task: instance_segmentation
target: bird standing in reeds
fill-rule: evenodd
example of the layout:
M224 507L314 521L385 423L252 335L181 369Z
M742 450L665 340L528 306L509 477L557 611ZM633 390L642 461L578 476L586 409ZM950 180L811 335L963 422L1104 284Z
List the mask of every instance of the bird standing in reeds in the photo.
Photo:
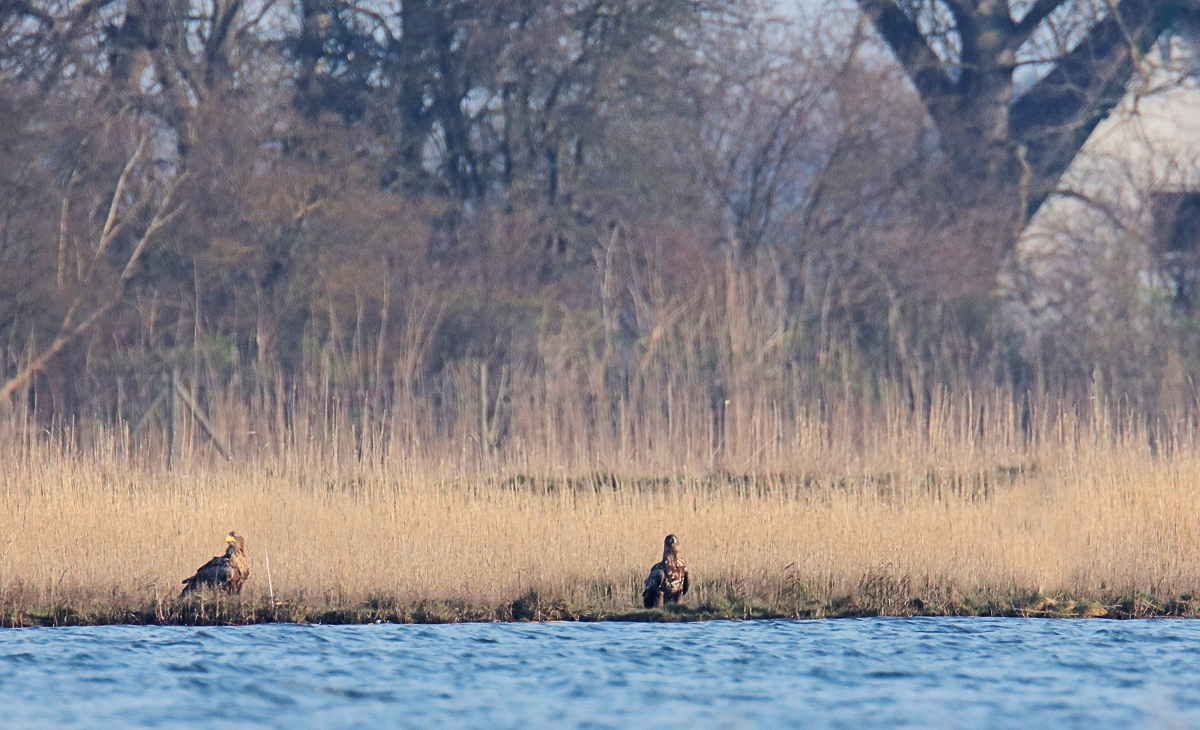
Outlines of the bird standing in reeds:
M663 559L653 566L646 580L643 595L643 603L646 608L652 608L667 603L678 603L689 587L689 577L687 567L680 554L676 536L671 534L664 539Z
M249 574L248 564L245 554L243 537L233 530L226 537L227 548L224 555L214 557L198 569L193 576L183 581L184 587L180 597L207 586L213 590L238 595Z

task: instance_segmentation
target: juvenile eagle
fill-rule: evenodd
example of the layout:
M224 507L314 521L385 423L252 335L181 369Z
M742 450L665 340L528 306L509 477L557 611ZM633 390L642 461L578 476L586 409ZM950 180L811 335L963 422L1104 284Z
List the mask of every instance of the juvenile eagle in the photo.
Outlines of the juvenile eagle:
M683 595L687 593L689 586L689 577L686 565L679 552L677 538L672 534L665 537L662 561L653 566L646 580L643 595L643 603L646 608L652 608L667 603L678 603Z
M235 532L228 533L225 539L228 545L224 555L214 557L198 569L193 576L183 581L184 587L181 596L193 591L197 591L204 587L208 587L214 590L232 594L238 594L249 575L249 571L244 549L244 538Z

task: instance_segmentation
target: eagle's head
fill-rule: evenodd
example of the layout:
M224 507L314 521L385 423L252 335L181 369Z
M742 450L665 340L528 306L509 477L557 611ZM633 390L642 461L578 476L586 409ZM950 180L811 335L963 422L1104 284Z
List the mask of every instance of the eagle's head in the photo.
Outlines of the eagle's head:
M244 538L235 531L231 531L225 538L228 548L234 551L244 551Z
M663 554L665 559L669 558L669 557L678 553L677 543L679 542L675 535L671 534L664 539L664 550Z

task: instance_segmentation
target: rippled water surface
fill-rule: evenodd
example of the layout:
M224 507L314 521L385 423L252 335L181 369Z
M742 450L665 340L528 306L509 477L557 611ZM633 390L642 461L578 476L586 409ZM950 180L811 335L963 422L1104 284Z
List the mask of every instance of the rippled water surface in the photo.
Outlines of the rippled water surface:
M345 627L280 625L221 628L139 627L0 629L0 728L84 727L461 728L747 728L978 727L1011 728L1200 727L1200 621L1098 621L927 618L674 624L501 624Z

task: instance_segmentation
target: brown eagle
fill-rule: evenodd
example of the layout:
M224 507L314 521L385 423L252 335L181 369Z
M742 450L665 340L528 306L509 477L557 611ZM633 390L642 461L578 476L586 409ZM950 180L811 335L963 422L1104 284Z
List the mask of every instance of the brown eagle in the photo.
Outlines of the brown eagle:
M689 586L689 577L686 565L679 552L677 539L673 534L667 536L664 541L663 560L652 567L649 575L645 581L645 587L643 593L643 603L646 608L660 607L663 603L678 603L683 595L687 593Z
M243 537L235 532L229 532L225 539L228 544L224 555L214 557L198 569L193 576L183 581L184 587L180 597L190 592L197 591L204 587L208 587L214 590L231 594L238 594L249 575L248 563L245 554Z

